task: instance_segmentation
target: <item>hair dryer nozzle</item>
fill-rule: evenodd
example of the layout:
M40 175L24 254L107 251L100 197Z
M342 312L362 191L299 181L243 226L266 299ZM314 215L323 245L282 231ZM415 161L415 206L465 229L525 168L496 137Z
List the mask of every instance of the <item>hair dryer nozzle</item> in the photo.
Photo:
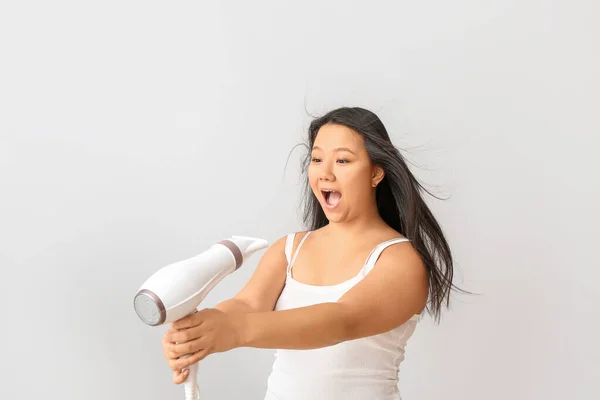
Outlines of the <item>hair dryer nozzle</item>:
M139 290L134 299L134 308L139 318L147 324L153 326L160 325L166 320L166 310L164 305L160 298L153 292L147 289Z

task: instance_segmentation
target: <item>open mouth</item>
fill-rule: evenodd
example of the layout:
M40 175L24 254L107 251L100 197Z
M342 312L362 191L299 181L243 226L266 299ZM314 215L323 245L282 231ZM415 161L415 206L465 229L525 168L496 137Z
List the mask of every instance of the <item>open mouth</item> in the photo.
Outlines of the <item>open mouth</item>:
M338 205L340 201L342 196L340 192L335 191L331 190L321 190L323 197L328 208L332 208Z

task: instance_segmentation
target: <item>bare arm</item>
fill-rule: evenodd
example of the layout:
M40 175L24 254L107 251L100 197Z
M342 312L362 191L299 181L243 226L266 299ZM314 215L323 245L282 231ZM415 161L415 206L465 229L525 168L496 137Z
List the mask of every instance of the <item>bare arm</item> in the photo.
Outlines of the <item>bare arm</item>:
M287 261L285 255L285 243L286 237L282 237L270 246L262 257L254 273L243 289L235 296L216 305L214 308L227 313L248 313L255 312L272 311L281 292L285 283Z
M388 331L400 325L422 310L426 302L428 293L428 284L427 273L417 252L409 244L391 245L383 252L375 267L363 280L350 290L339 301L280 311L245 314L238 331L242 333L240 346L263 348L310 349L329 346L348 340L369 336Z
M256 312L257 310L248 305L245 301L234 297L234 298L229 299L217 304L214 308L222 311L228 313L243 313Z
M428 295L428 279L427 272L417 251L408 243L396 244L383 251L376 265L364 279L352 288L336 302L331 302L287 310L272 311L285 282L285 259L284 242L273 245L272 251L265 255L251 282L234 298L244 303L227 303L232 307L243 307L245 303L252 311L235 314L213 309L206 309L173 323L174 330L167 333L164 347L171 356L170 364L172 369L177 371L203 359L209 354L226 351L238 347L294 349L312 349L326 347L350 340L386 332L404 323L414 315L420 313L426 303ZM178 358L187 354L193 354L188 358ZM272 271L267 265L273 265Z

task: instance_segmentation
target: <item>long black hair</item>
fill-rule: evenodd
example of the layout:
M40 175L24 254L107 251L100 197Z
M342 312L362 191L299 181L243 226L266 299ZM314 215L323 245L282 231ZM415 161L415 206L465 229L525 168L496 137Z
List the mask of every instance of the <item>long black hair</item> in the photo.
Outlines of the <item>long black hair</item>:
M439 324L443 305L449 306L450 293L452 289L463 291L453 284L453 258L451 250L442 230L423 198L422 191L438 198L425 189L410 171L399 150L394 146L384 125L375 113L360 107L341 107L313 119L309 126L306 146L308 151L302 162L302 172L306 175L302 198L303 214L303 222L308 230L316 230L328 224L328 220L309 184L307 171L311 160L311 151L319 129L327 123L343 125L362 135L367 152L372 162L382 167L385 173L383 179L376 188L376 198L378 210L384 221L391 227L409 239L420 255L427 269L429 280L429 299L426 309Z

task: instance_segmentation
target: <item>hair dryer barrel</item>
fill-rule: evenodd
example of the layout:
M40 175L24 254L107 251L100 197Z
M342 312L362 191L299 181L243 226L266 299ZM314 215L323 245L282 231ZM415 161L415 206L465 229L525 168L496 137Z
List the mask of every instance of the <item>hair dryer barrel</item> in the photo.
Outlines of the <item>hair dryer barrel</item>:
M151 276L139 289L134 299L134 308L140 319L147 324L154 326L172 322L182 318L193 312L214 286L220 282L224 277L237 270L254 252L268 247L268 242L263 239L244 236L233 236L217 243L199 255L163 267Z

